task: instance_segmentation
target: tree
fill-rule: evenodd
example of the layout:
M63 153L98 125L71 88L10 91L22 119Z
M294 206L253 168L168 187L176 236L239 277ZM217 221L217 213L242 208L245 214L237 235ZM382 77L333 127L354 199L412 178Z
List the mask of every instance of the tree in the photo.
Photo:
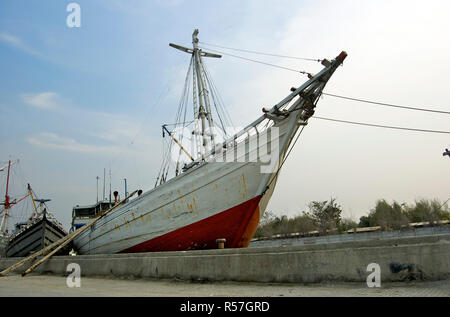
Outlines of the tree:
M343 218L338 224L338 229L339 233L344 233L350 230L358 228L358 223L356 223L353 219L349 218Z
M293 218L288 218L286 215L278 216L269 211L270 212L265 212L261 219L260 223L255 234L255 237L269 237L273 235L278 234L298 233L302 234L317 230L316 222L308 215L304 213L297 216Z
M360 218L359 227L367 227L380 226L382 230L393 230L400 229L403 225L408 225L409 221L404 209L405 209L405 204L401 204L394 202L391 206L385 199L377 201L375 208L371 210L368 216L364 216Z
M339 224L341 221L341 216L342 210L340 206L336 203L336 199L332 198L329 202L327 201L320 202L314 201L309 204L310 213L306 213L315 221L318 226L319 231L321 235L326 235L328 231L333 231L337 229Z
M376 226L374 221L373 216L372 218L370 214L369 216L364 216L360 217L359 224L357 225L361 228L370 227Z
M423 199L416 202L415 206L406 206L406 214L410 222L429 222L434 223L438 221L443 220L450 219L450 212L448 207L445 203L443 204L437 200L427 200Z

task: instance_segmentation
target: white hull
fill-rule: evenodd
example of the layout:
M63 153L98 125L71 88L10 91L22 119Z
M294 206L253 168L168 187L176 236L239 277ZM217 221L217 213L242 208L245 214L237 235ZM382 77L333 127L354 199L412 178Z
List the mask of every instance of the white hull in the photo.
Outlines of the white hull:
M260 168L266 164L259 162L205 162L200 165L178 176L122 206L104 217L74 240L74 244L80 254L106 254L120 252L178 229L188 226L245 203L259 196L264 192L272 174L262 173ZM280 140L289 134L288 142L284 142L286 147L297 127L292 128L294 117L280 125ZM265 194L259 203L259 212L262 216L273 191L273 186ZM191 248L202 248L201 241L190 241ZM260 144L259 149L264 148L268 144ZM278 163L274 168L275 173L278 167ZM221 235L214 238L223 238Z

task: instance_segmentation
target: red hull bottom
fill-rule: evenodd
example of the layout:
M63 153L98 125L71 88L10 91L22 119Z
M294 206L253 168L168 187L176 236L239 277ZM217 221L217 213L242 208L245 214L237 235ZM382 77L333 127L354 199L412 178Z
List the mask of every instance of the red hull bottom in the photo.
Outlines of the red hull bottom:
M150 240L144 242L122 251L120 253L154 252L159 251L177 251L199 249L213 249L217 248L217 244L216 239L222 238L226 239L225 248L237 248L248 247L256 231L259 221L260 214L258 204L262 196L257 196L251 200L210 217L200 221Z

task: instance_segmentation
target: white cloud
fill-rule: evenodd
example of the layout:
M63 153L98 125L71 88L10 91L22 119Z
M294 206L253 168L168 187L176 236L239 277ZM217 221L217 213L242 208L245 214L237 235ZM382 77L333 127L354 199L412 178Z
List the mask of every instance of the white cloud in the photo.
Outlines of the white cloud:
M0 41L5 43L18 49L28 54L35 56L39 56L40 54L33 49L28 46L18 37L10 34L6 32L1 32L0 35Z
M31 94L25 94L21 95L23 102L28 105L37 108L47 110L54 110L58 109L62 107L59 99L59 95L54 92L41 92L43 93Z
M70 138L62 137L54 133L43 132L35 136L30 137L26 140L31 144L41 147L62 150L74 152L87 153L115 154L119 153L119 148L115 146L102 146L90 144L84 144L79 142L74 139Z
M79 107L73 106L71 101L65 99L59 94L55 92L42 92L34 94L21 94L23 102L29 106L44 110L52 110L52 116L46 116L48 122L57 132L41 132L27 138L28 143L40 147L72 152L104 154L112 156L123 155L123 152L139 152L146 151L156 145L148 135L147 126L142 122L142 118L103 112ZM80 118L80 120L72 120L75 118ZM89 141L78 141L84 139Z

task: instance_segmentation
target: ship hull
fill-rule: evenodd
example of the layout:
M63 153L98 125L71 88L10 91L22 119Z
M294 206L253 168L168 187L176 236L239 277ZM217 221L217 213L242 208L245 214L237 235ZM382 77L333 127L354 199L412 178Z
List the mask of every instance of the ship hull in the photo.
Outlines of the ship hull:
M247 247L255 232L260 218L264 212L276 182L278 164L283 158L292 137L298 128L295 124L296 118L292 116L277 127L276 141L272 136L266 137L265 142L252 142L250 138L236 147L233 162L226 160L222 162L204 162L120 207L106 215L91 227L74 239L74 246L79 254L107 254L129 252L173 251L180 250L217 248L216 239L226 239L225 247L230 248ZM262 149L273 148L267 144L276 142L279 146L274 157L277 163L258 160L251 162L248 157L257 157L256 153L261 153ZM268 164L272 164L271 172L263 171ZM272 180L272 186L267 190L267 184Z
M121 252L126 253L164 251L172 251L194 249L209 249L216 248L218 244L217 239L225 239L226 246L230 248L240 248L248 246L255 232L259 222L259 196L244 203L205 219L163 235L141 243Z
M55 225L44 216L42 219L32 225L10 239L6 249L6 257L24 257L40 250L64 237L66 233L62 231L59 227ZM66 247L57 254L63 254L68 253L68 249Z
M74 244L80 254L104 254L126 252L172 251L194 249L205 249L217 247L216 239L226 239L225 247L239 247L248 246L259 221L260 213L259 204L261 200L261 195L258 191L260 183L252 174L257 174L258 164L228 163L207 163L196 171L192 171L192 175L185 175L176 181L167 183L150 192L147 197L141 197L119 208L112 214L104 217L74 240ZM219 175L210 178L214 174Z
M6 257L7 238L7 237L0 236L0 258L2 258Z

